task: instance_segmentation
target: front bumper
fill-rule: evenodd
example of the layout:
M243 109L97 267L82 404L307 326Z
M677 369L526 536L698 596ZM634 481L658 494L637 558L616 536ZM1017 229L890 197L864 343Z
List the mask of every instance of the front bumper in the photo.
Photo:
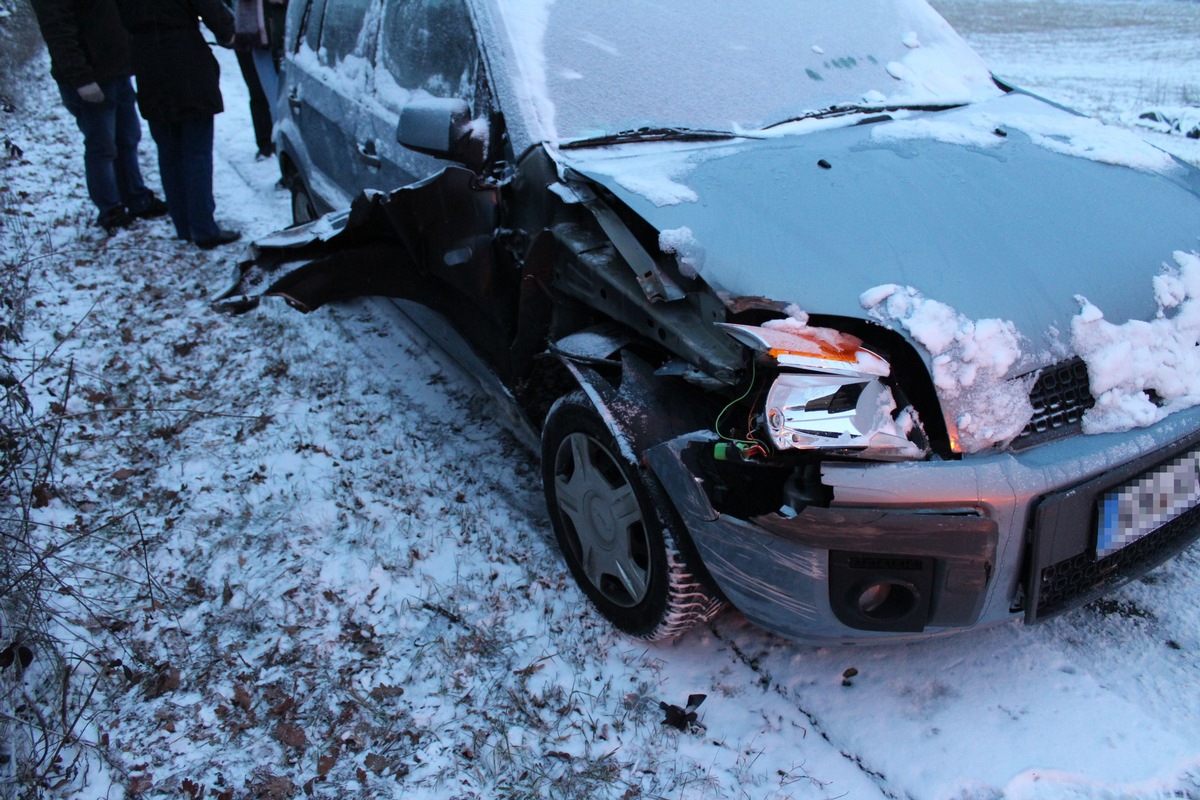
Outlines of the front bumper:
M1200 537L1200 509L1192 509L1135 545L1106 559L1096 559L1096 507L1099 496L1182 452L1200 448L1200 407L1175 414L1153 427L1120 434L1069 437L1025 451L970 456L961 460L893 463L825 462L821 479L834 493L829 507L808 506L793 516L775 512L742 520L716 510L698 462L713 442L701 436L683 436L646 450L646 462L672 498L715 584L753 623L792 639L814 643L912 639L1024 617L1029 623L1073 608L1151 569ZM857 601L865 586L881 581L908 588L915 601L895 615L863 617Z

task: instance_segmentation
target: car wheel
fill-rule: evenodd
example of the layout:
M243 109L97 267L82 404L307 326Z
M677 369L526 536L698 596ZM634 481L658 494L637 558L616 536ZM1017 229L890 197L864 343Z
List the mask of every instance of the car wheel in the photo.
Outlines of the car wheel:
M290 183L293 224L301 224L313 221L319 216L317 213L307 189L300 177L294 177Z
M723 607L689 563L693 549L676 511L664 500L657 502L652 498L664 496L655 479L624 457L616 439L583 391L562 397L551 409L543 429L542 444L543 483L556 540L576 581L600 612L624 633L649 640L676 636L697 623L712 618Z

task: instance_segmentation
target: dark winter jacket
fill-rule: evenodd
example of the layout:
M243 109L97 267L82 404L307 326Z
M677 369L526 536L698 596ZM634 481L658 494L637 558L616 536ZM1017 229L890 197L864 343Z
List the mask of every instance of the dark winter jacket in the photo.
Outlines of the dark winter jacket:
M219 85L219 67L200 29L196 18L200 17L220 45L232 44L234 33L233 16L220 0L117 0L121 17L133 40L133 66L137 81L139 108L144 119L161 122L172 122L201 119L222 112L223 106Z
M129 38L121 22L114 0L32 0L32 5L51 58L51 72L54 78L65 85L76 88L93 83L128 77L132 74Z

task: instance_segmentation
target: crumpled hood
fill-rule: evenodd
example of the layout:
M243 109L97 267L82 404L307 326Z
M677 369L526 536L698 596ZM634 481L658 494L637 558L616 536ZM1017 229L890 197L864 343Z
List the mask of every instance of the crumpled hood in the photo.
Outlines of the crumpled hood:
M1026 95L1014 94L979 106L767 139L681 145L641 144L559 154L564 164L607 187L657 229L691 243L701 276L720 291L793 303L806 312L866 318L862 294L885 283L909 286L973 319L1009 319L1029 342L1026 352L1046 352L1059 335L1065 340L1083 295L1112 321L1153 318L1157 310L1151 282L1175 251L1200 249L1200 175L1119 129L1107 128Z

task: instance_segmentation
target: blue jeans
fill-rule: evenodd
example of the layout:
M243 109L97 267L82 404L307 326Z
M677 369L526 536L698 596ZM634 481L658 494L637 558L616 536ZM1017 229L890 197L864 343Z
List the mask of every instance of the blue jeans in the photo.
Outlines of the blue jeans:
M131 213L143 212L155 197L145 185L138 164L138 146L141 136L141 129L135 105L136 97L130 79L126 77L98 84L106 99L100 103L84 102L74 87L59 84L60 94L64 105L75 118L84 138L85 179L89 195L102 217L123 206Z
M216 238L220 231L214 219L215 205L212 192L214 120L211 116L202 119L173 122L149 121L150 132L157 145L160 174L168 210L179 238L199 242Z

